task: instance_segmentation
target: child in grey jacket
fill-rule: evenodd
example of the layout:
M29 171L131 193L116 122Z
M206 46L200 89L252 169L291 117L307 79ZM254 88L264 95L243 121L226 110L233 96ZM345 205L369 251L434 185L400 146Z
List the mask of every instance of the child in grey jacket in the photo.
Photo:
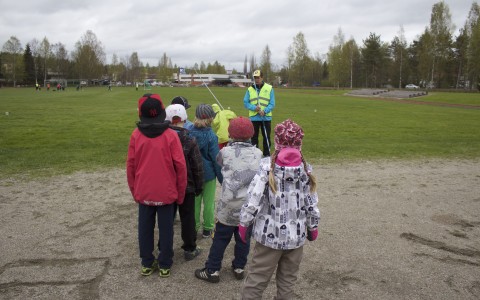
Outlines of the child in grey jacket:
M225 250L234 235L235 240L234 257L232 263L232 270L236 279L240 280L244 278L244 268L247 262L250 245L242 242L239 235L238 229L241 208L245 201L247 193L247 189L255 174L262 156L262 151L249 142L254 132L253 124L248 118L242 117L238 117L231 120L228 130L231 140L228 145L221 149L216 158L217 163L221 166L221 170L223 177L221 196L217 203L215 231L214 230L213 240L205 267L195 271L195 276L200 279L210 282L215 283L219 282L221 265Z

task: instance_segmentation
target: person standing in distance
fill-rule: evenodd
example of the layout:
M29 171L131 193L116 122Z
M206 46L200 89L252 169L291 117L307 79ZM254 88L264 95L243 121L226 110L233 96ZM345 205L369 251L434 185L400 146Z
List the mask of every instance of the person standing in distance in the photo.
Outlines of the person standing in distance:
M275 97L273 87L263 81L263 74L260 70L256 70L253 72L254 84L248 88L244 98L244 105L249 111L249 117L253 124L254 128L254 134L252 138L252 144L259 148L259 131L262 131L263 143L263 156L265 157L270 156L270 145L271 147L270 138L271 129L272 111L275 106Z

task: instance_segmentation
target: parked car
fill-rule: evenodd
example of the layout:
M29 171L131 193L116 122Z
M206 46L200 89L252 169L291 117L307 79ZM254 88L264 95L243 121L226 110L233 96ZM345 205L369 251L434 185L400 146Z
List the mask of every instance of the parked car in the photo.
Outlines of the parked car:
M410 89L418 89L419 87L419 86L412 84L407 84L405 87L405 88Z

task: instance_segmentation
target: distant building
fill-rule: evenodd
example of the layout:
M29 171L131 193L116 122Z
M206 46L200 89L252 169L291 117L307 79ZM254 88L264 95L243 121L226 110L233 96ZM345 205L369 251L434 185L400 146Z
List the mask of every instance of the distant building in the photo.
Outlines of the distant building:
M228 86L228 85L244 87L249 86L254 82L252 80L241 74L187 74L177 73L172 76L177 79L175 81L180 84L199 85L205 84L210 85Z

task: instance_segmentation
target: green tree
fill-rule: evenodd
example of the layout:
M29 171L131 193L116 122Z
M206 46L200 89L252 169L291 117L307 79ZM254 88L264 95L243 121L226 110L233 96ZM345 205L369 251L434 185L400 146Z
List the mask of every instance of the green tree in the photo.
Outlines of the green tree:
M363 41L363 46L361 50L362 61L365 78L365 86L374 88L379 87L387 81L386 75L387 65L388 45L381 42L380 36L378 36L374 33L370 33L369 37Z
M466 32L465 28L462 28L459 34L456 38L454 44L454 58L456 66L457 74L456 84L455 85L456 89L461 88L466 88L466 81L468 77L467 67L468 63L467 55L468 45L469 38Z
M270 49L268 45L267 44L262 53L260 64L259 68L261 69L263 73L264 81L272 83L274 76L272 68L271 57L271 53Z
M246 54L245 56L243 69L243 73L246 75L248 72L248 59Z
M291 61L289 69L290 69L289 76L289 82L295 86L299 86L310 85L311 77L310 67L311 63L311 58L309 55L309 50L303 33L299 32L293 39L293 43L289 49L289 58Z
M17 79L17 75L19 72L18 68L19 66L19 61L21 58L21 54L23 50L22 46L19 40L16 36L11 36L9 40L3 45L3 52L8 53L8 60L6 59L5 61L10 61L10 67L4 71L6 75L10 75L13 82L13 86L16 86Z
M432 55L432 67L430 84L438 87L447 86L452 82L451 72L448 67L448 62L451 57L453 57L452 48L452 33L454 29L454 26L451 20L451 14L448 6L443 0L433 5L431 15L429 31L431 35L433 48Z
M480 7L475 1L471 7L465 27L465 32L467 36L468 41L467 52L466 54L467 58L467 67L468 81L471 87L476 87L480 89L480 59L479 61L480 53Z
M249 73L250 77L254 75L250 75L253 74L254 70L258 69L257 68L257 65L255 56L253 53L250 58L250 71Z
M322 60L321 55L317 52L312 60L312 66L311 66L313 82L316 83L321 84L321 83L323 80L323 64Z
M327 55L328 59L329 77L330 82L337 88L343 85L348 75L348 67L347 63L344 59L342 49L345 43L345 38L341 28L339 28L336 35L334 36L333 41L329 48L329 51Z
M32 85L35 84L35 70L34 59L31 51L30 46L27 42L24 53L23 57L24 63L25 72L24 83L28 85Z

